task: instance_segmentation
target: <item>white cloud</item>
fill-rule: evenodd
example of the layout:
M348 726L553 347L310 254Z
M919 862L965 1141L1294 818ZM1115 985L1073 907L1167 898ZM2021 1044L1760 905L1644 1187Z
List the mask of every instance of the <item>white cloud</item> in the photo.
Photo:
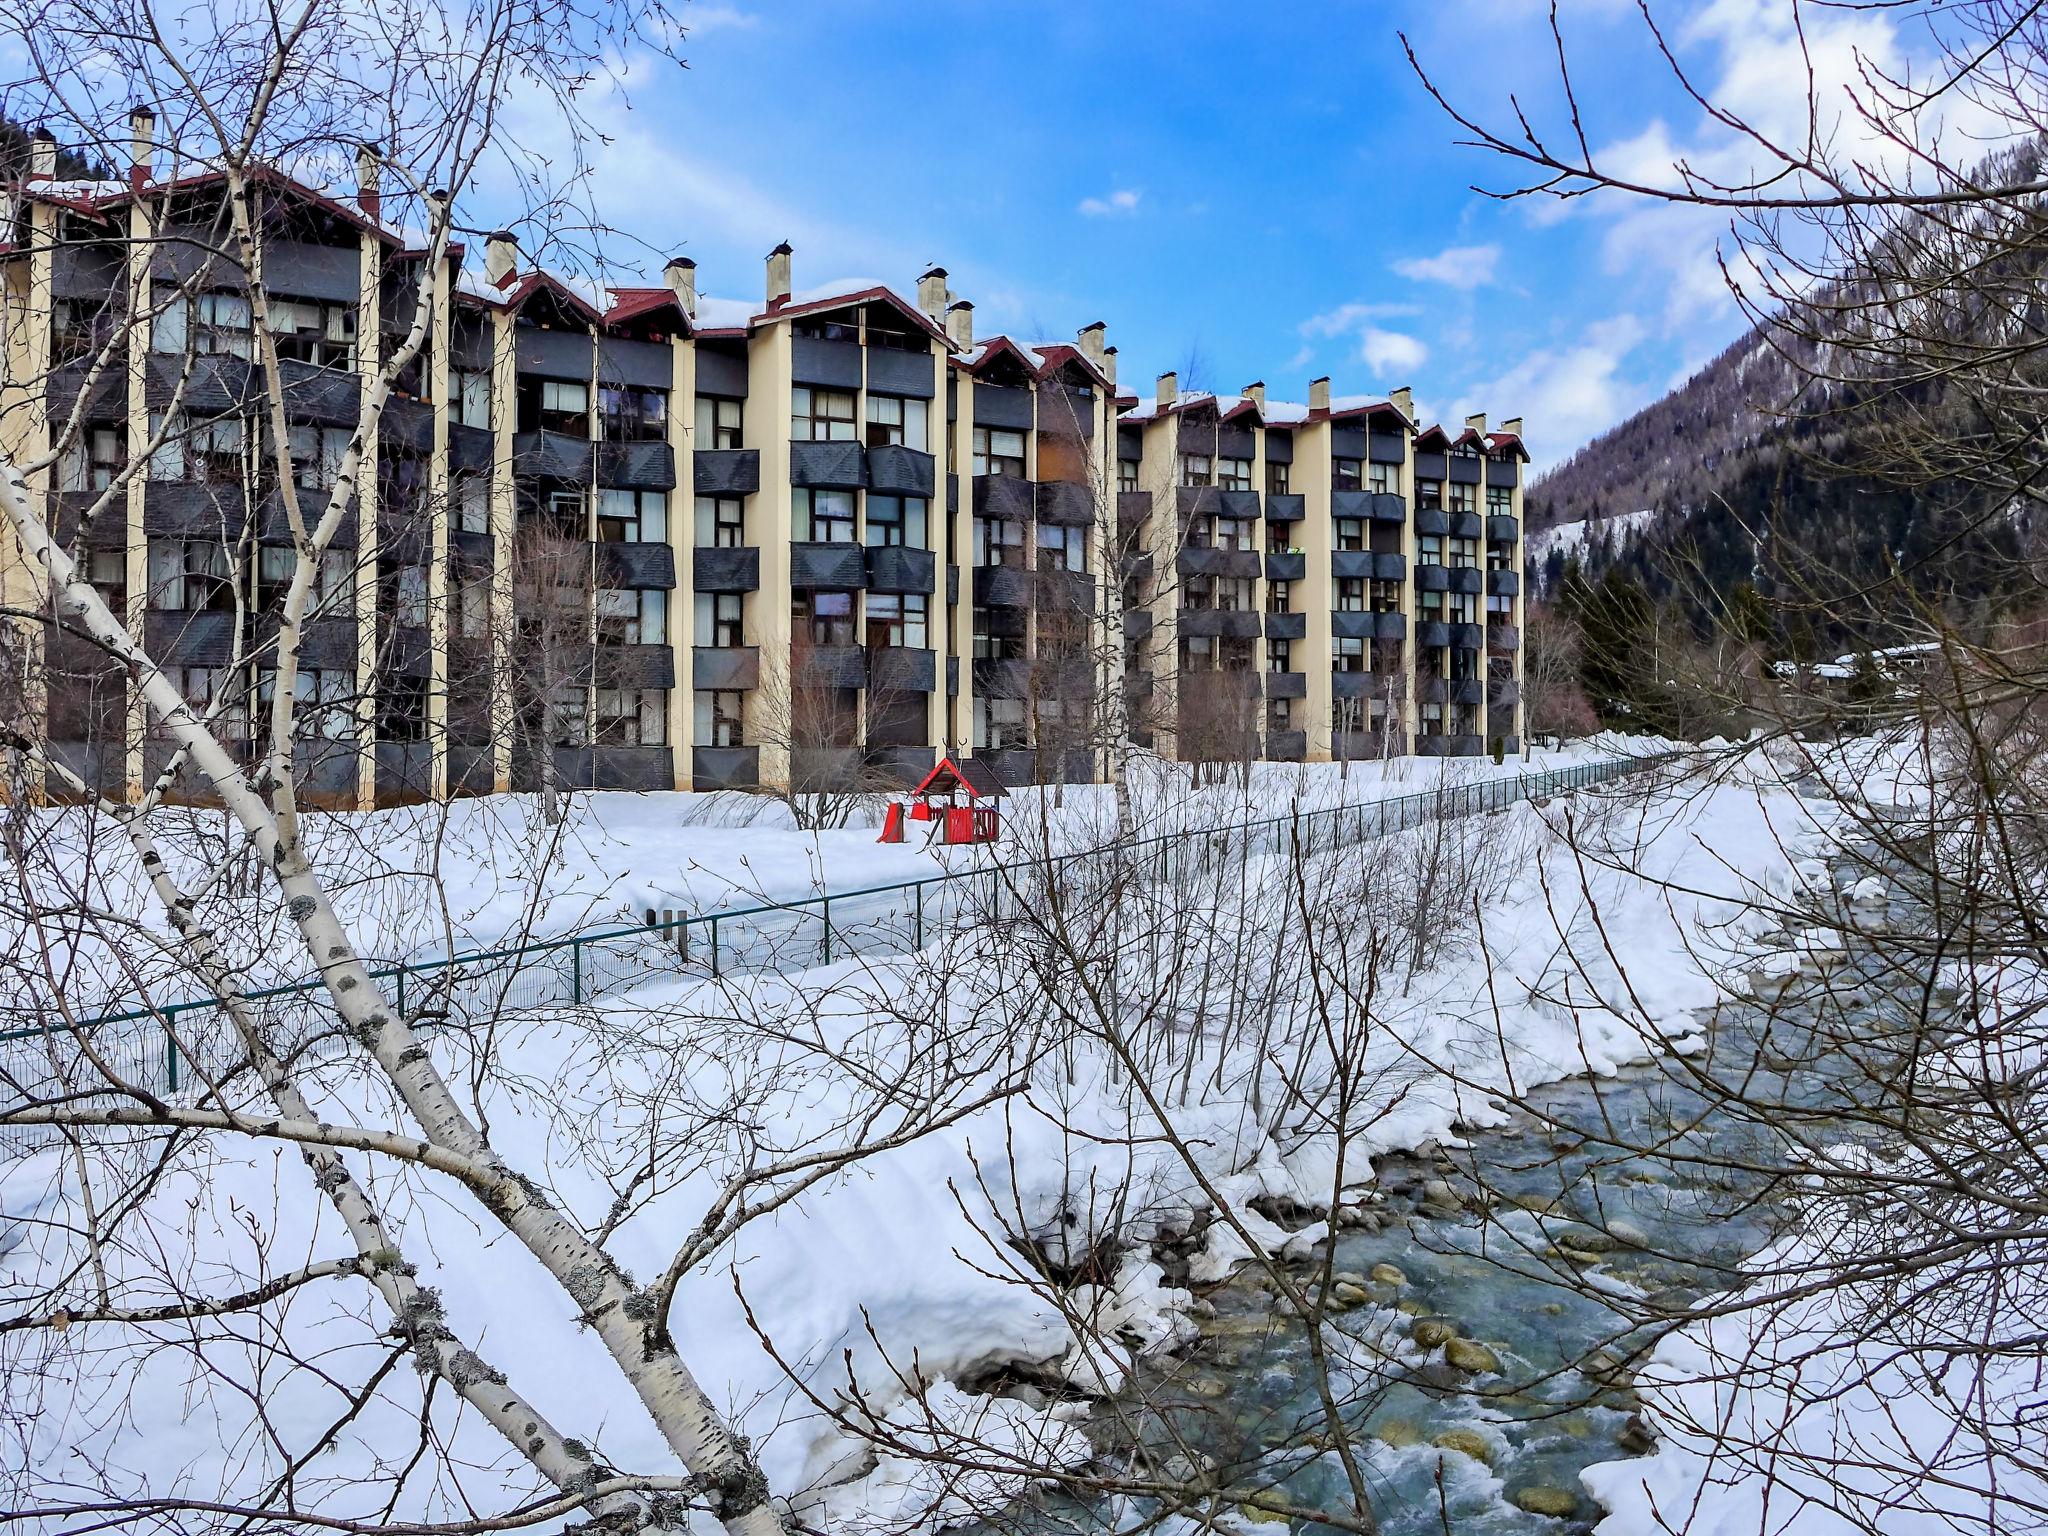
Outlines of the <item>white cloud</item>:
M715 31L749 30L759 25L760 15L721 0L691 0L680 16L681 24L688 35L694 37Z
M1085 197L1078 205L1078 211L1086 217L1104 217L1136 214L1143 193L1138 189L1125 188L1113 190L1105 197Z
M1454 406L1454 417L1485 410L1497 419L1525 414L1535 429L1530 447L1539 469L1564 458L1591 437L1619 421L1658 391L1627 379L1622 372L1627 355L1649 335L1649 327L1634 314L1621 314L1588 326L1581 339L1569 345L1536 349L1494 380L1478 385Z
M1369 327L1362 332L1359 357L1377 373L1398 373L1419 367L1428 355L1428 347L1418 339L1402 333Z
M1300 334L1310 339L1355 338L1357 342L1356 356L1377 373L1402 372L1419 366L1429 356L1429 348L1416 337L1380 326L1374 322L1419 314L1418 305L1395 302L1349 302L1308 318L1298 326ZM1290 371L1306 365L1314 355L1313 345L1303 347L1289 365Z
M1449 247L1433 256L1402 259L1392 264L1395 272L1414 281L1438 283L1466 291L1489 285L1494 281L1501 250L1498 244Z
M1419 306L1402 303L1374 302L1351 302L1314 316L1301 323L1298 330L1305 336L1328 338L1352 334L1370 320L1419 314Z

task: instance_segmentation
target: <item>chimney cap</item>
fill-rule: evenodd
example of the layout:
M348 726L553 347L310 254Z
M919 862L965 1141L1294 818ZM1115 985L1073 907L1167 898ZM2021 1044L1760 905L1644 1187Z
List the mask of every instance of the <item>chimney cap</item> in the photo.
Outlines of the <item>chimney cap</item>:
M919 278L920 282L935 278L943 279L950 275L944 267L937 265L932 265Z
M1106 331L1106 322L1098 320L1090 323L1080 328L1080 334L1085 334L1092 331Z
M972 302L964 299L954 301L948 305L948 313L956 311L971 311L975 308Z
M698 265L695 260L687 256L679 255L668 259L665 265L665 270L678 268L695 269Z
M511 243L516 246L518 242L516 235L509 230L499 229L489 233L487 239L494 242L499 241Z
M55 143L55 136L46 123L40 122L35 125L31 136L33 140Z
M1255 380L1244 386L1243 393L1248 394L1252 391L1265 388L1265 382L1263 379Z
M793 246L786 240L777 244L768 254L772 256L793 254Z
M131 105L128 116L131 122L142 120L148 120L153 121L156 115L154 108L145 102L137 101Z

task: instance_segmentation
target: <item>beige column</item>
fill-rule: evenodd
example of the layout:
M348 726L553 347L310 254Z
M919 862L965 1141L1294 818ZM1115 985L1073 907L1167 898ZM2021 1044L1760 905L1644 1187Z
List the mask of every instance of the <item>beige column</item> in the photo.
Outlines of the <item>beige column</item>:
M1401 536L1404 570L1400 603L1406 622L1398 696L1389 701L1389 725L1394 724L1398 711L1399 737L1393 748L1400 755L1411 755L1419 723L1416 704L1416 680L1419 649L1416 643L1418 619L1415 516L1417 508L1414 455L1414 435L1404 422L1400 429L1403 439L1404 459L1400 476L1400 487L1405 505Z
M19 289L9 295L13 312L9 352L10 378L22 382L6 392L7 450L17 463L34 461L47 453L52 443L46 391L53 353L55 247L58 239L57 210L39 200L28 207L29 242L25 277ZM17 616L12 622L19 640L23 711L39 727L47 724L46 681L43 674L44 628L40 615L49 605L49 587L41 569L22 554L15 536L8 534L0 597ZM53 523L59 479L54 465L27 474L30 495ZM44 178L54 173L55 142L40 136L32 143L31 173ZM42 798L41 769L32 760L23 766L30 799Z
M927 413L928 427L925 447L934 457L934 494L926 512L927 544L934 553L934 591L927 601L927 637L935 656L933 688L927 700L927 737L935 758L944 753L950 702L946 692L947 660L958 653L952 648L945 608L946 588L942 538L938 535L946 516L945 443L947 431L945 390L949 371L948 353L943 343L931 342L935 390Z
M1153 681L1149 710L1153 724L1153 750L1164 759L1177 758L1178 715L1178 609L1182 595L1176 560L1184 541L1178 520L1177 489L1179 482L1179 415L1166 411L1144 425L1141 441L1141 484L1153 494L1147 547L1153 558L1152 631L1146 643Z
M672 342L672 372L667 434L675 466L676 489L671 496L666 531L676 570L676 583L670 607L668 640L674 659L676 685L670 692L668 725L675 786L687 790L693 786L692 733L694 714L693 667L695 505L693 456L695 410L696 342L679 337Z
M940 515L947 528L946 562L958 570L959 602L945 620L950 630L951 654L958 659L959 692L950 702L953 747L965 756L973 750L973 636L974 598L972 460L974 398L972 378L960 374L957 384L957 420L950 425L949 449L939 486ZM959 508L957 519L947 512L945 474L954 476ZM942 570L937 600L943 605L947 588ZM942 421L946 406L943 379L938 406ZM942 668L940 687L946 686ZM951 377L950 364L943 371Z
M790 476L790 418L793 400L791 331L786 321L764 325L749 340L749 389L744 414L744 440L759 450L761 487L755 499L753 534L760 552L760 586L746 600L743 611L745 637L760 650L763 686L747 695L745 723L749 741L758 743L761 785L779 789L787 786L790 768L786 724L776 717L788 713L791 678L791 566L792 502Z
M1300 527L1300 543L1304 553L1305 634L1301 666L1305 674L1306 761L1329 762L1333 754L1332 731L1334 649L1331 616L1336 598L1332 566L1334 544L1331 423L1325 419L1306 422L1296 429L1290 483L1294 492L1304 497L1304 517Z
M127 279L132 318L124 364L129 442L132 449L144 441L147 428L146 391L153 322L149 315L152 296L151 256L156 234L156 202L139 194L131 200L128 219ZM144 474L132 476L125 490L127 626L138 645L143 641L148 595L148 553L145 516L147 489ZM148 713L137 690L131 684L125 717L124 794L129 803L138 803L144 791ZM245 442L244 453L261 456L261 442ZM251 516L260 515L259 505L248 508Z

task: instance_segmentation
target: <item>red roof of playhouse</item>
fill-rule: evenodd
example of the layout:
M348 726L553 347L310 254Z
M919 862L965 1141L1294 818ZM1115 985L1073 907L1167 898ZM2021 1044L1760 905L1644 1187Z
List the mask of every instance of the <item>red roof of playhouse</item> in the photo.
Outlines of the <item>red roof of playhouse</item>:
M983 760L969 757L956 760L950 757L942 757L911 793L915 794L948 793L963 787L971 798L991 799L1005 797L1007 792L991 765Z

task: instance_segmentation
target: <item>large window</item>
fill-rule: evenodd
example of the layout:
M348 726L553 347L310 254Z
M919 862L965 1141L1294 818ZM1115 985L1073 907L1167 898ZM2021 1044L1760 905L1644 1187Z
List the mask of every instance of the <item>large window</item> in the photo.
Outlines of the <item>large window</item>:
M1341 612L1368 612L1368 584L1365 578L1338 578L1336 582L1337 591L1336 609Z
M426 735L429 680L418 676L387 676L378 677L375 698L376 711L375 734L379 741L404 742L425 740Z
M450 398L451 418L456 424L485 429L490 427L491 378L488 370L453 368L450 373Z
M1369 670L1370 657L1369 642L1360 637L1340 637L1333 640L1333 671L1340 673L1361 673Z
M700 497L695 501L695 546L703 548L742 548L746 543L743 501L736 498Z
M229 669L195 666L167 666L163 670L189 707L204 718L210 716L217 736L227 740L239 739L247 734L246 691ZM149 730L151 735L161 737L164 727L151 710Z
M1120 492L1137 492L1140 488L1140 475L1141 461L1136 459L1120 458L1118 462L1118 488Z
M1275 673L1286 673L1292 671L1291 640L1268 640L1267 649L1268 671Z
M225 547L217 540L151 539L149 547L149 605L168 611L231 610L235 605L230 563Z
M354 673L340 669L312 669L301 667L294 674L293 701L297 719L308 724L314 734L329 740L346 740L356 735L356 722L349 704L355 692ZM276 672L268 668L257 671L256 706L259 719L267 715L276 693Z
M720 748L745 746L743 694L737 691L717 690L702 690L695 693L693 703L693 739L697 746Z
M1455 536L1448 540L1448 565L1454 568L1475 569L1480 566L1480 542L1475 538Z
M1512 516L1512 487L1489 485L1486 489L1486 509L1489 515L1502 516Z
M1215 606L1219 611L1240 612L1255 612L1254 579L1246 577L1225 577L1215 580Z
M1444 510L1444 482L1439 479L1418 479L1416 483L1416 498L1418 507L1427 510Z
M1267 585L1267 611L1271 613L1285 614L1291 612L1291 583L1282 581L1269 581Z
M162 412L151 412L146 420L149 439L156 444L146 466L145 478L157 482L187 481L226 485L239 484L243 479L245 434L243 421L236 416L195 424L179 419L167 420ZM345 429L334 429L340 432L343 449L349 436ZM333 457L338 469L339 453Z
M1291 464L1285 462L1277 463L1269 462L1267 466L1267 491L1272 494L1289 494Z
M793 634L817 646L843 646L857 643L854 621L854 593L842 591L798 591L792 595Z
M882 647L924 649L928 647L928 597L924 594L902 594L870 592L865 600L865 624L866 644L872 648Z
M595 726L597 743L604 745L635 746L659 746L667 743L667 690L650 688L597 688L595 692Z
M666 541L666 495L661 491L605 489L598 492L598 539L603 542L642 543L661 543Z
M1357 458L1335 457L1332 462L1333 490L1355 490L1364 488L1363 462Z
M797 386L792 393L791 437L793 441L856 441L856 399L852 393Z
M596 595L596 630L599 643L615 645L658 645L667 643L667 593L662 590L635 590L601 589Z
M792 492L792 538L799 542L851 542L855 539L856 517L854 493L848 490L797 488Z
M1369 465L1369 477L1368 488L1374 492L1396 494L1400 493L1400 465L1374 462Z
M1180 485L1192 487L1207 487L1213 482L1213 461L1211 455L1190 453L1183 453L1180 457Z
M1027 646L1023 635L1000 635L990 632L991 614L987 608L976 604L973 611L972 656L980 660L1025 660Z
M1040 571L1086 572L1087 531L1084 527L1041 525L1037 528L1038 562Z
M322 367L348 369L355 365L356 310L354 304L272 298L267 303L269 325L278 357Z
M1455 513L1470 513L1476 511L1476 487L1470 484L1452 483L1449 487L1449 510Z
M743 400L701 395L696 400L696 448L720 452L743 448Z
M1025 531L1022 525L998 519L976 518L974 522L974 563L983 566L1021 566L1025 563L1024 546Z
M1215 547L1222 550L1245 551L1257 550L1257 523L1249 519L1217 518L1215 525Z
M522 377L518 381L519 410L517 427L520 432L543 430L579 438L589 438L590 387L586 382Z
M922 549L928 547L927 526L929 505L923 498L907 498L870 492L867 497L866 516L866 543L872 547L908 547Z
M1416 541L1417 564L1428 566L1441 566L1444 562L1444 537L1437 534L1419 534Z
M427 623L428 589L426 568L419 564L380 560L378 572L378 609L395 625L405 627L423 627Z
M604 440L618 442L649 442L666 440L668 393L659 389L605 386L600 393Z
M1355 518L1336 518L1335 522L1335 549L1346 551L1364 551L1367 547L1366 520Z
M338 475L351 438L350 429L339 427L320 427L308 424L291 424L288 429L289 446L296 482L303 490L330 490Z
M246 295L230 293L201 293L188 298L164 298L161 287L158 291L161 307L151 327L151 348L157 352L182 356L188 349L200 355L230 355L246 359L254 355L251 306Z
M973 431L973 474L1019 478L1026 476L1025 436L1022 431L977 427Z
M744 646L743 609L743 595L736 593L700 593L695 594L695 618L693 643L700 647L728 649Z
M452 478L450 492L455 514L456 529L464 533L483 534L490 532L490 487L488 477L481 472L457 472Z
M119 424L86 425L66 448L61 465L61 488L66 491L104 490L109 487L124 465L125 428Z
M353 551L330 549L322 552L312 583L307 614L313 616L353 617L354 592L354 562ZM281 608L298 565L297 553L289 546L263 545L257 551L257 607L262 610Z
M868 446L900 445L921 451L928 450L927 402L922 399L870 394L867 399L867 426L866 439Z
M1028 743L1026 700L989 697L977 694L974 700L973 746L978 750L999 750L1025 747Z
M1224 457L1218 460L1216 484L1222 489L1248 491L1253 489L1252 478L1253 461L1249 459Z

